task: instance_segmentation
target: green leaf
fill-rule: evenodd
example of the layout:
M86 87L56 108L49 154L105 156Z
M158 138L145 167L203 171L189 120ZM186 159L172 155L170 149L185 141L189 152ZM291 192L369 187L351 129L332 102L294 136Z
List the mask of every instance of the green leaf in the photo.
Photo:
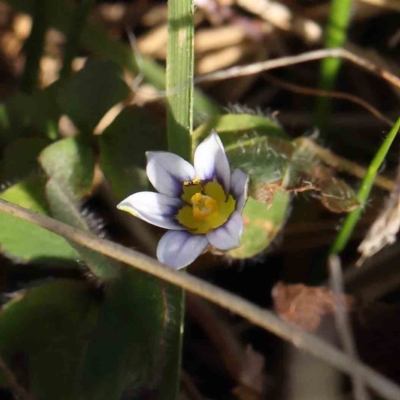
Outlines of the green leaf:
M164 296L163 283L154 278L134 269L124 269L123 273L117 281L108 286L104 305L101 312L96 329L96 333L88 346L86 359L83 369L82 391L86 394L85 400L119 400L124 390L128 388L132 396L141 389L152 388L159 379L164 360L164 352L169 340L165 336L165 332L168 321L168 313Z
M61 186L55 178L51 178L46 185L46 195L50 208L52 216L60 221L68 224L85 231L91 231L88 224L81 214L76 202L70 194L64 190L65 187ZM109 279L117 277L119 274L120 264L92 250L74 243L70 241L70 245L80 254L80 258L84 261L93 274L99 278L104 279Z
M311 190L318 193L322 204L332 212L348 212L359 205L352 189L343 181L334 177L331 171L324 167L312 152L307 147L302 145L301 139L291 141L278 124L269 118L246 114L240 115L227 115L211 119L199 127L193 135L196 144L207 136L213 128L217 131L223 143L232 169L238 168L250 175L250 197L243 212L245 226L242 244L239 248L227 253L231 256L237 258L244 258L251 257L266 249L283 225L285 221L290 201L290 193Z
M79 384L79 380L88 342L92 335L98 315L100 302L93 289L84 283L64 279L44 284L18 295L4 306L0 315L0 353L8 365L13 367L13 371L20 383L27 383L27 389L36 399L47 400L59 400L84 399Z
M250 197L247 202L242 214L244 222L244 230L241 241L241 246L226 253L231 257L241 259L246 258L250 258L267 249L282 227L286 220L290 198L290 194L281 190L277 190L270 207L266 204L258 201Z
M146 164L145 152L151 150L166 150L165 136L161 124L142 109L132 106L125 108L103 132L99 138L100 152L100 166L107 179L111 185L114 195L120 200L135 192L149 189L149 184L145 170Z
M22 180L38 172L40 167L37 159L40 153L49 143L49 141L43 138L38 138L25 138L14 141L4 148L2 160L0 162L0 181L5 183L10 181L13 182Z
M287 168L295 147L288 138L283 130L277 123L266 117L262 117L248 114L228 114L220 117L212 118L196 129L193 134L194 143L197 145L214 129L217 131L223 143L232 168L239 168L250 175L251 179L251 188L250 193L256 191L259 184L273 184L280 181L284 172Z
M347 38L347 32L351 19L351 12L353 4L352 0L332 0L330 3L329 20L325 32L325 42L324 44L326 48L343 47ZM325 91L330 91L334 90L342 62L341 58L331 58L327 57L321 61L319 81L319 89ZM332 107L332 96L319 96L317 99L315 114L315 122L317 127L324 133L327 128Z
M53 258L71 261L75 261L79 256L68 244L64 239L44 229L21 220L1 211L0 213L0 237L1 249L10 257L26 261L39 260L48 261ZM46 202L44 194L44 179L39 177L34 177L12 186L0 194L0 198L42 214L47 214L47 210L45 206Z
M122 198L136 191L145 189L149 186L147 177L145 171L146 162L145 153L150 150L166 150L165 138L161 124L142 109L132 106L125 108L104 131L99 139L101 153L100 158L100 164L103 171L111 184L114 192L118 198Z
M24 93L17 92L3 103L0 107L0 144L6 144L23 136L30 120L30 111L32 104L32 98Z
M93 274L105 284L106 295L96 328L87 347L87 355L85 360L80 384L85 400L119 400L126 386L135 391L157 380L165 344L165 330L168 322L163 283L134 269L127 269L117 262L91 250L72 243ZM53 178L46 184L46 192L52 212L57 219L83 230L90 230L72 199L64 192Z
M40 156L40 162L47 175L55 179L60 186L68 193L76 199L82 199L91 191L93 182L95 162L92 148L88 142L84 138L78 137L74 137L61 140L54 143L44 149Z
M61 88L58 97L60 106L63 112L67 114L81 131L86 135L91 135L94 129L103 117L114 105L123 100L129 95L130 90L124 81L122 68L112 62L96 61L88 61L82 70L73 75L71 79L65 83L65 86Z
M56 80L56 82L42 90L36 91L32 96L33 99L30 111L30 123L38 133L44 135L50 139L54 140L58 138L58 122L62 113L59 105L57 101L58 95L60 88L60 82Z
M284 139L289 139L278 123L270 118L251 114L227 114L221 116L210 118L196 129L193 133L193 148L197 147L210 133L213 128L217 131L225 145L234 144L238 138L243 137L243 134L247 133L249 138L262 136L273 137L278 137Z

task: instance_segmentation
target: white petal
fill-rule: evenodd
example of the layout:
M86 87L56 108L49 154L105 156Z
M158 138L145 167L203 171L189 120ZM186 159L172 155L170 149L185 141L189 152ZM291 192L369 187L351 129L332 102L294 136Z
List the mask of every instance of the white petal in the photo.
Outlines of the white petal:
M210 244L217 248L221 250L228 250L233 248L239 246L240 242L240 238L242 234L243 230L243 220L240 213L236 211L234 211L226 223L220 227L212 231L206 235L208 240Z
M221 141L219 137L215 131L212 132L197 148L194 155L194 164L197 177L201 180L213 180L215 176L219 182L224 188L225 192L228 193L230 188L230 166Z
M240 213L242 212L248 196L248 190L249 176L245 173L239 169L235 169L231 177L231 186L230 193L234 198L236 202L235 210Z
M182 182L189 180L193 180L195 177L195 171L193 166L187 161L175 154L167 152L147 152L147 166L146 170L148 178L157 191L166 195L173 197L180 197L182 190Z
M177 213L179 208L183 207L183 202L179 199L166 196L167 195L151 192L139 192L130 196L117 205L117 208L130 213L154 225L167 229L185 229L176 221L174 217Z
M194 235L186 231L168 231L161 239L157 248L157 257L159 261L174 269L180 269L192 263L204 250L209 244L205 235Z

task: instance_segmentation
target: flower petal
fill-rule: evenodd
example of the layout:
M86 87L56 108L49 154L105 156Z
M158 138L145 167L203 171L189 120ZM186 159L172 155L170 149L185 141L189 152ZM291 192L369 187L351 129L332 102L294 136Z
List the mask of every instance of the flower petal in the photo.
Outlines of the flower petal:
M157 257L159 261L174 269L180 269L192 263L204 250L209 244L205 235L194 235L186 231L168 231L161 239L157 248Z
M240 213L236 211L234 211L226 223L220 227L208 233L206 236L211 245L221 250L228 250L233 248L239 246L240 242L240 238L242 234L243 230L243 220Z
M194 164L197 177L201 180L211 181L216 177L218 181L224 188L226 194L229 192L230 184L230 166L221 141L219 137L215 131L212 132L197 148L194 155Z
M179 156L168 152L147 152L147 166L146 170L148 178L157 191L171 197L180 197L182 190L182 183L185 181L192 181L195 177L195 171L193 166L188 162Z
M248 196L248 190L249 176L240 169L235 169L231 177L231 184L230 193L234 198L236 202L235 210L240 213L242 212Z
M154 225L167 229L187 229L182 226L176 221L174 216L178 213L178 209L182 207L184 203L180 199L172 198L162 194L151 192L139 192L130 196L117 205L117 208L132 214L137 217Z

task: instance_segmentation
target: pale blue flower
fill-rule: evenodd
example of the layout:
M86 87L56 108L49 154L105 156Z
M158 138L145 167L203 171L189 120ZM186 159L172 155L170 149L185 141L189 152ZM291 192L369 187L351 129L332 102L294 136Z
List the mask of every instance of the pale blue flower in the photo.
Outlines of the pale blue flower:
M137 192L124 200L116 207L152 224L169 230L160 240L157 250L157 257L159 261L175 269L183 268L191 263L210 245L224 251L239 246L243 228L243 220L241 214L247 198L248 175L236 168L231 175L229 163L219 136L213 131L197 148L194 155L194 166L179 156L168 152L147 152L147 175L151 183L159 193L149 192Z

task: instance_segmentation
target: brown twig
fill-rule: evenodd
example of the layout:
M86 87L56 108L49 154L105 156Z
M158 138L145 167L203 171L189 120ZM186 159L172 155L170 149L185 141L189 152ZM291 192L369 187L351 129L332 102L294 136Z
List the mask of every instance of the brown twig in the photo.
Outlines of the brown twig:
M393 126L394 122L381 113L381 112L366 101L356 96L345 93L339 92L325 91L308 87L301 86L281 80L269 74L263 74L263 78L279 86L291 91L305 95L336 98L346 100L359 105L367 110L377 118L384 122L389 126Z
M343 281L340 258L336 255L330 256L328 261L330 278L330 286L335 299L336 307L334 307L335 324L342 344L347 354L354 359L358 359L358 356L351 329L348 315L341 299L344 291L343 286ZM368 400L369 396L365 386L364 379L360 376L359 371L355 370L352 375L354 394L355 400Z
M196 77L194 81L196 84L204 82L218 81L233 78L255 74L278 68L318 60L329 57L334 58L341 58L349 61L359 66L380 77L400 89L400 78L389 71L343 48L333 48L331 49L324 49L303 53L298 55L279 58L243 66L239 66L208 74Z
M400 387L371 368L356 360L317 337L279 319L275 314L221 288L188 274L172 271L154 259L134 250L98 237L92 234L75 228L47 216L41 215L0 199L0 210L28 222L48 230L76 243L124 263L168 282L208 300L246 319L256 325L273 333L283 339L302 349L342 371L351 375L356 371L368 384L372 388L383 397L389 400L398 400L400 396Z
M339 171L343 171L356 177L362 179L364 178L366 173L366 169L351 161L350 161L331 152L325 148L320 146L310 139L306 137L302 137L295 140L301 143L301 145L307 147L320 159L328 165ZM375 185L387 191L392 191L394 187L394 182L387 178L378 175L375 179Z

